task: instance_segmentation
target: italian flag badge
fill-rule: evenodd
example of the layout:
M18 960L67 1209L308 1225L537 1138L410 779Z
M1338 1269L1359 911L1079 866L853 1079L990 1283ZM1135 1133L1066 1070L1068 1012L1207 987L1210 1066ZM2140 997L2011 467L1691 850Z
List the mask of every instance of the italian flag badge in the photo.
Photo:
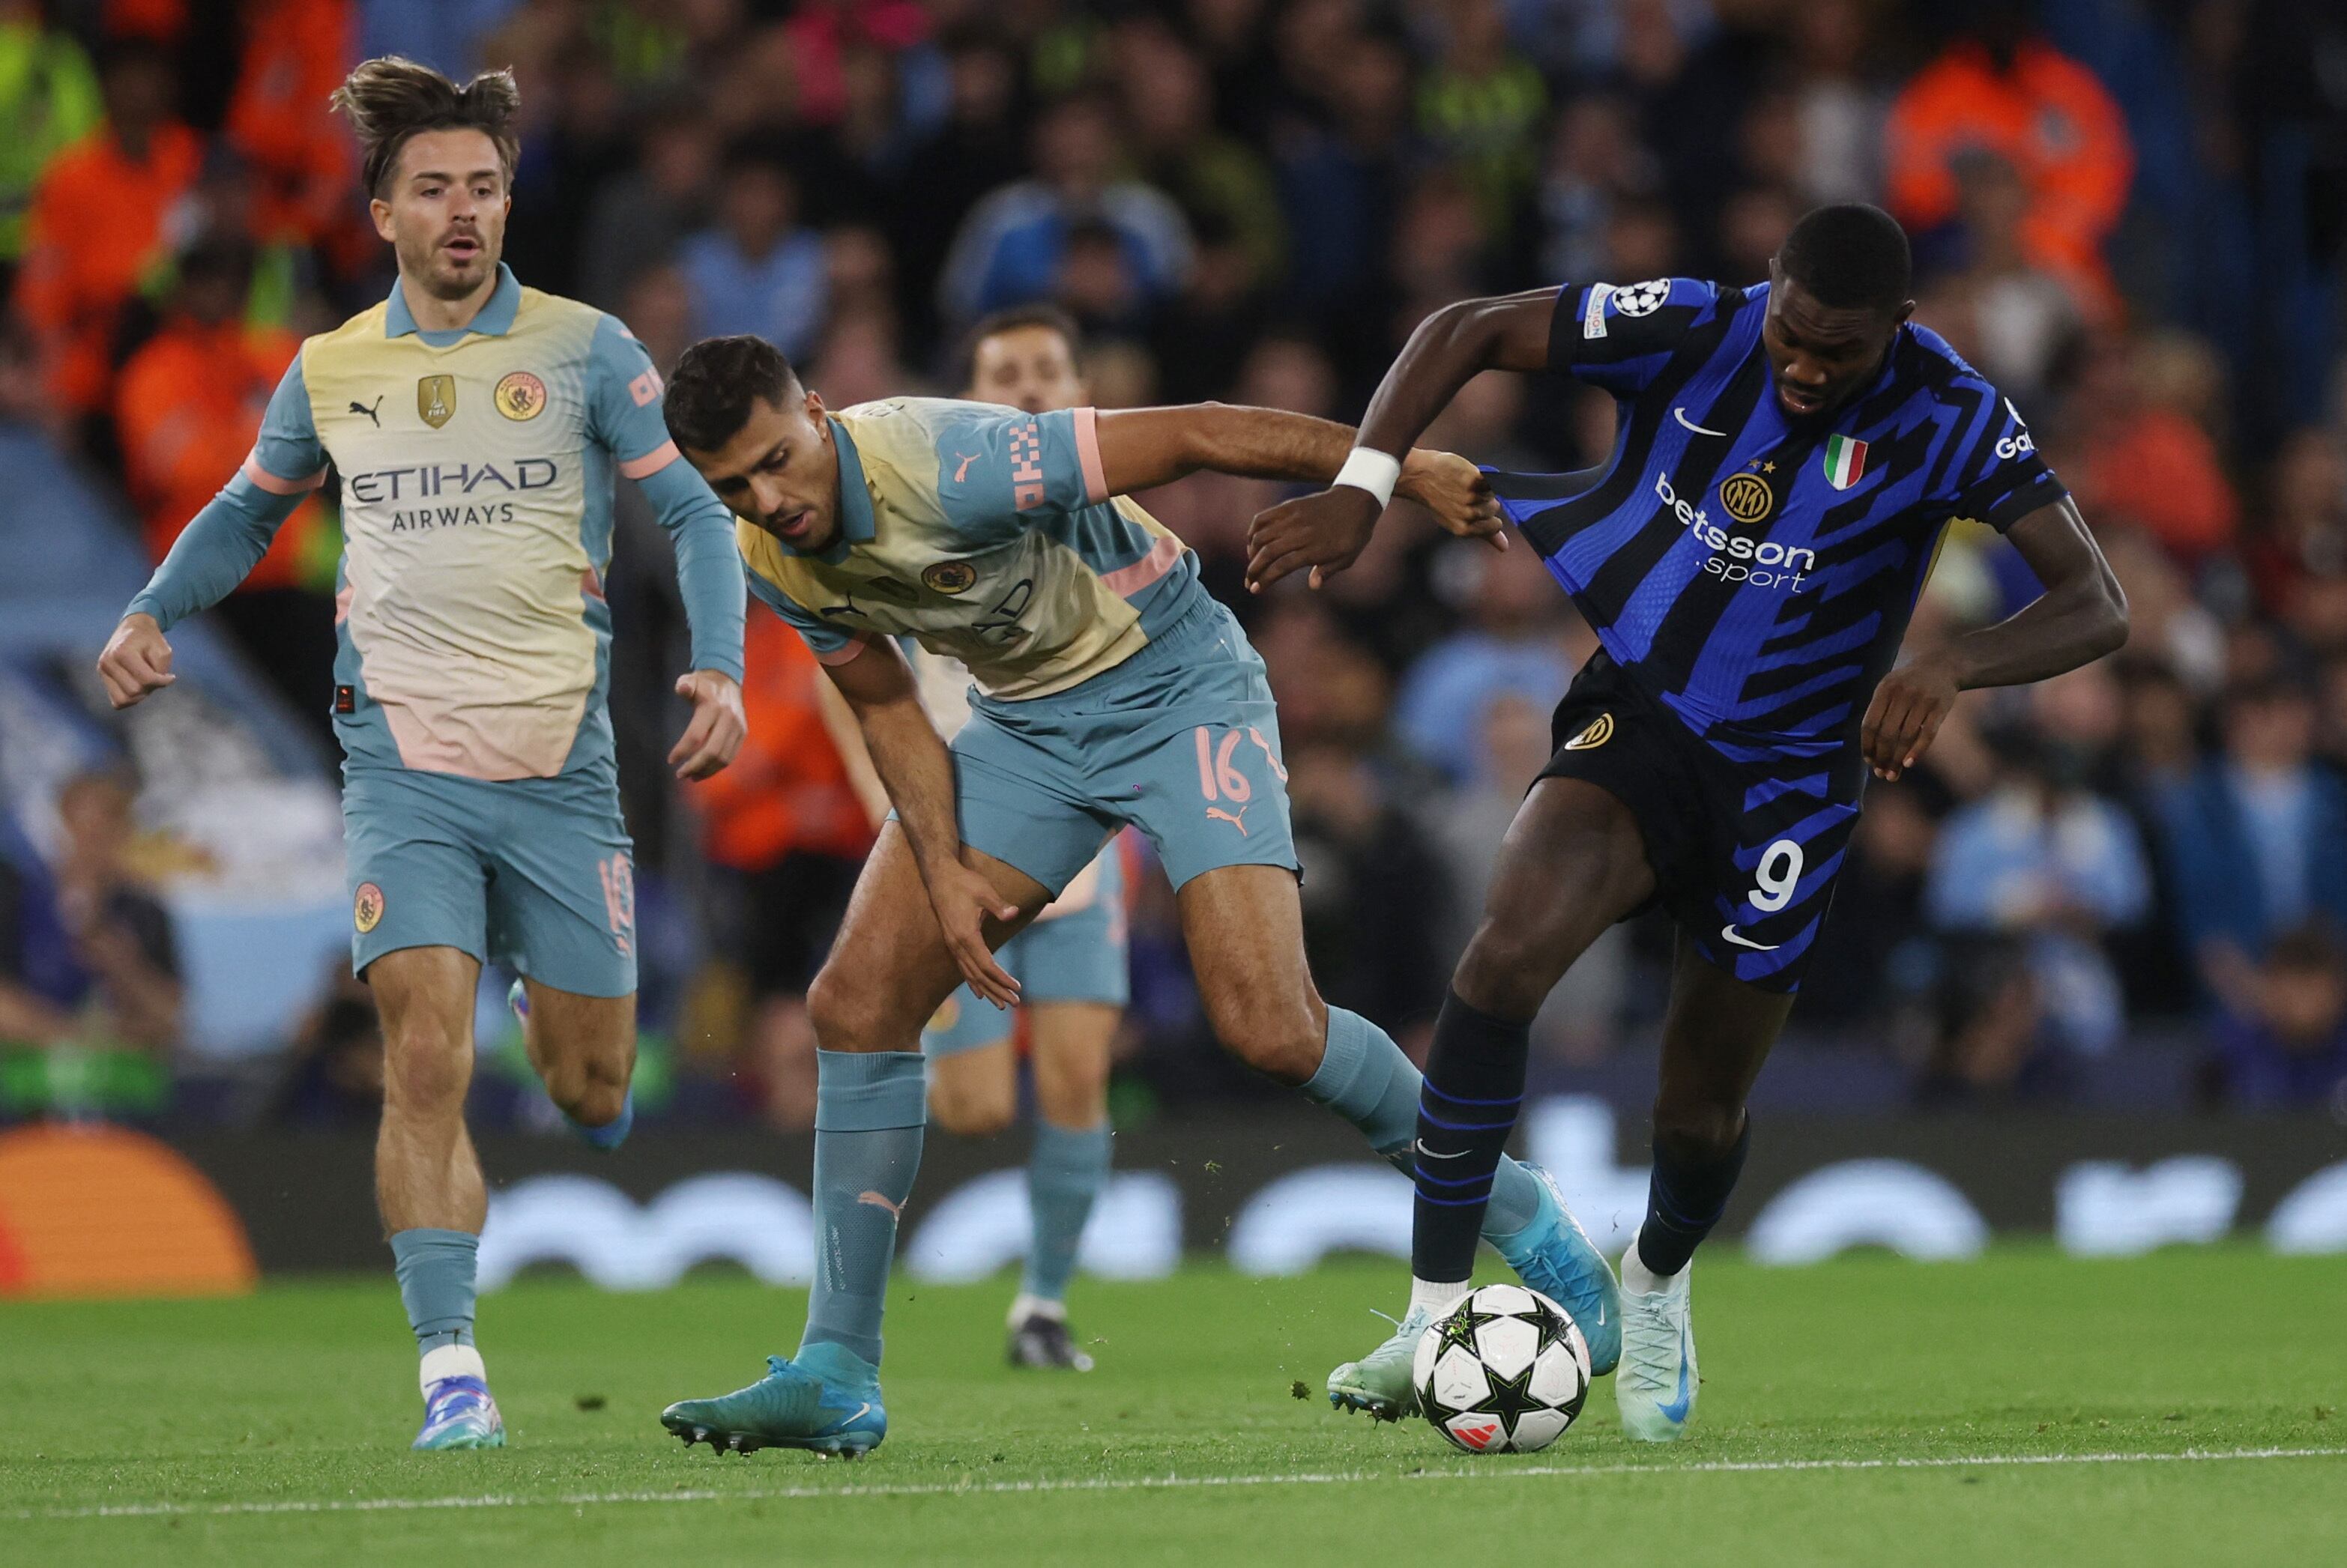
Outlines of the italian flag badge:
M1838 490L1845 490L1856 484L1864 471L1869 444L1837 435L1829 436L1823 456L1824 472L1830 485Z

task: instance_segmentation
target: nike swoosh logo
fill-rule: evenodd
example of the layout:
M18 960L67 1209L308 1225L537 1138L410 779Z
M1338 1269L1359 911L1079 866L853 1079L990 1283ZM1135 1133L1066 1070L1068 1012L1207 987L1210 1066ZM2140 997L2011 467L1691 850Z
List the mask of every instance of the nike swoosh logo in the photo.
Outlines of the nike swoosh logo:
M1442 1153L1428 1150L1424 1146L1421 1140L1414 1145L1417 1153L1425 1157L1434 1159L1450 1159L1462 1157L1471 1151L1460 1151L1447 1153Z
M1721 927L1721 937L1727 942L1757 951L1773 951L1782 945L1765 945L1755 942L1738 934L1732 924Z
M1660 1405L1657 1410L1667 1419L1675 1424L1684 1421L1690 1407L1691 1399L1686 1338L1686 1331L1683 1327L1682 1336L1681 1357L1676 1394L1673 1401Z
M1674 410L1675 417L1682 426L1697 435L1724 437L1727 433L1706 428L1695 424L1687 416L1683 406L1676 406Z

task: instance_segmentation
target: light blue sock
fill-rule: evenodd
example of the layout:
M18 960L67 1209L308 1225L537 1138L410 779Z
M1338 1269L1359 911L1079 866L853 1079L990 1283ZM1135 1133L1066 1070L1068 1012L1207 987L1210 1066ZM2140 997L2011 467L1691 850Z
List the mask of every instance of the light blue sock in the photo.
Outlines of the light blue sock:
M1023 1294L1051 1301L1062 1301L1076 1266L1080 1241L1096 1200L1107 1182L1111 1163L1112 1129L1108 1122L1081 1131L1060 1128L1038 1119L1027 1176L1033 1233L1021 1286Z
M634 1112L631 1085L624 1097L621 1112L612 1122L599 1127L586 1125L565 1113L565 1121L576 1134L597 1150L607 1153L619 1149L631 1131Z
M474 1344L477 1235L452 1230L418 1228L397 1232L389 1237L401 1296L421 1354L446 1346Z
M836 1346L876 1370L881 1359L881 1328L886 1286L896 1246L897 1219L917 1172L928 1112L924 1059L919 1051L856 1053L819 1050L814 1202L818 1247L816 1274L800 1356L816 1346ZM828 1366L833 1358L819 1354L815 1360Z
M1421 1075L1389 1036L1371 1021L1347 1009L1329 1007L1326 1049L1319 1067L1300 1090L1307 1097L1331 1109L1359 1129L1378 1154L1407 1177L1415 1175L1414 1142ZM1514 1234L1533 1219L1539 1207L1539 1182L1514 1159L1503 1155L1494 1179L1482 1233L1490 1238Z

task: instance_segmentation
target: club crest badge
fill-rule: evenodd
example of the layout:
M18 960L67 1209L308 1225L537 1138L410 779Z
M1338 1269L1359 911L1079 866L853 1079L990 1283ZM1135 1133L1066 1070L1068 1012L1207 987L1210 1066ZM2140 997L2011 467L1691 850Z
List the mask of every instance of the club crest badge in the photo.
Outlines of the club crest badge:
M545 384L538 376L525 371L516 371L507 374L497 384L493 395L493 404L501 415L512 421L528 421L538 415L547 405L548 396Z

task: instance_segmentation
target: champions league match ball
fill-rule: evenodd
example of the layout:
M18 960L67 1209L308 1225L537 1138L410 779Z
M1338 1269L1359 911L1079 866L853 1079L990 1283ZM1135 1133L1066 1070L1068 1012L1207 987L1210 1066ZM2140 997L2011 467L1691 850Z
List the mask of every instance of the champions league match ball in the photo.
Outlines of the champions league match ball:
M1589 1353L1582 1332L1567 1312L1550 1298L1519 1285L1492 1285L1471 1291L1450 1314L1430 1326L1414 1352L1413 1380L1424 1415L1452 1445L1472 1453L1530 1452L1546 1448L1570 1427L1584 1404L1591 1379Z

